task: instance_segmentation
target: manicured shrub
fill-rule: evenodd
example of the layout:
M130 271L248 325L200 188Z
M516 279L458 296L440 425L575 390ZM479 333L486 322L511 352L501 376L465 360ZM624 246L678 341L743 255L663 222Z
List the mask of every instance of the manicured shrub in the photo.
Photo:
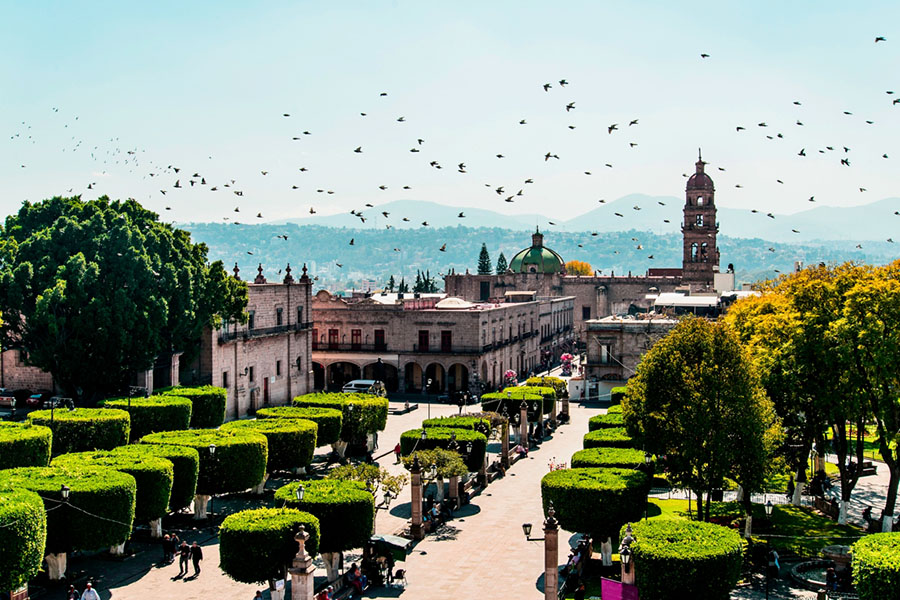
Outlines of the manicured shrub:
M641 600L680 600L686 598L701 600L727 600L740 577L743 555L743 542L737 531L711 523L682 520L655 520L640 522L632 524L635 540L631 546L633 552L636 582Z
M642 472L630 469L614 468L573 468L553 471L544 476L541 482L542 499L545 515L552 501L561 528L571 532L588 533L600 540L616 535L624 523L640 519L643 515L650 486L649 478Z
M207 385L195 387L184 387L180 386L156 391L165 395L187 398L192 402L192 408L190 428L217 428L224 422L226 409L227 392L225 388Z
M612 427L591 431L583 437L583 448L608 447L628 448L634 447L634 443L631 437L629 437L624 427Z
M451 438L455 435L458 447L458 452L463 456L468 469L473 472L480 470L484 460L487 444L487 438L484 434L474 431L464 429L432 427L425 429L427 437L421 440L422 429L409 430L403 433L400 440L401 448L401 455L406 456L417 450L423 450L437 448L449 449ZM468 442L472 442L472 452L466 457L466 450Z
M20 467L37 466L47 466L50 461L52 436L51 430L46 427L29 423L0 422L0 470Z
M108 399L103 403L104 407L125 410L130 413L131 425L131 440L138 440L148 434L160 431L185 430L190 426L192 409L192 403L189 399L176 396L164 395L157 395L148 397L139 397L130 399L130 410L128 399Z
M278 489L275 495L276 505L285 505L311 514L318 518L320 530L319 552L336 552L363 547L372 533L375 508L373 495L367 491L364 483L356 481L328 480L318 480L291 483ZM304 487L304 496L302 501L297 500L296 491L301 483Z
M896 597L900 588L900 532L880 533L867 536L854 543L851 550L853 558L852 565L853 581L857 592L861 600L878 600Z
M641 450L630 448L599 447L577 451L571 458L571 468L596 468L617 467L635 469L645 464L645 453Z
M611 405L607 410L607 414L622 414L623 412L623 408L621 404L614 404L616 405Z
M315 393L296 397L293 401L293 406L340 409L342 413L342 427L340 439L346 442L357 440L368 434L384 430L386 425L388 409L388 399L369 394Z
M25 489L14 489L7 487L0 490L0 590L9 591L19 589L39 573L43 559L47 530L47 517L42 500L35 492Z
M6 485L16 489L29 489L42 497L47 517L47 534L46 553L70 552L74 550L95 550L123 543L130 537L135 508L136 482L133 476L106 467L68 466L22 468L0 471L0 486ZM70 487L68 506L62 503L61 490L63 485Z
M117 409L105 409L78 408L71 411L63 409L49 410L34 411L27 416L30 423L49 427L52 431L52 456L76 452L95 450L109 450L128 443L130 426L129 412Z
M553 388L558 398L568 398L568 386L567 381L557 377L547 376L545 377L532 377L527 379L525 383L527 386L538 387L549 387Z
M287 568L296 556L299 546L294 537L301 525L309 536L305 543L305 551L314 558L317 554L319 541L319 520L311 514L290 508L263 508L235 513L225 518L219 530L220 567L230 578L243 583L253 584L286 577Z
M131 456L140 458L149 457L156 457L169 460L173 467L173 479L168 510L174 512L190 506L196 493L199 469L199 452L193 448L168 444L131 444L126 446L121 446L110 451L114 454Z
M92 451L60 455L52 460L52 466L75 468L79 466L107 467L133 476L136 482L135 520L139 522L147 522L164 516L168 511L173 478L173 468L171 462L163 458L149 456L143 457L118 453L111 451Z
M316 442L318 447L329 445L337 442L340 438L343 418L341 410L333 408L305 407L295 406L282 406L280 407L271 407L259 409L256 414L258 419L277 418L306 419L315 422L318 426Z
M266 472L267 456L267 441L265 436L255 432L231 430L197 429L193 430L154 433L142 438L141 443L164 444L171 444L191 447L198 451L200 460L197 490L198 495L213 495L243 491L259 484ZM216 445L215 453L210 452L210 445Z
M523 394L509 398L506 393L496 392L481 395L482 407L483 411L495 412L502 415L505 411L510 419L514 419L516 415L520 414L520 407L523 400L527 406L527 415L530 422L537 421L537 415L542 413L543 409L543 397L538 394L531 393Z
M606 428L624 428L624 420L621 413L613 413L611 414L599 414L594 416L589 419L588 427L589 431L593 431Z
M308 466L311 462L315 451L317 427L316 423L303 419L280 419L261 419L232 421L222 426L221 431L248 431L260 433L266 437L268 444L267 473Z
M492 423L490 419L476 416L451 416L424 420L422 424L423 428L431 428L435 427L472 430L487 435L490 433Z
M513 400L535 395L541 396L543 400L542 405L542 414L549 414L553 411L554 403L557 397L556 393L552 387L531 386L516 386L504 388L500 393L505 394L511 392Z
M627 392L627 386L618 386L620 387L615 387L610 390L610 401L612 405L620 405L622 400Z

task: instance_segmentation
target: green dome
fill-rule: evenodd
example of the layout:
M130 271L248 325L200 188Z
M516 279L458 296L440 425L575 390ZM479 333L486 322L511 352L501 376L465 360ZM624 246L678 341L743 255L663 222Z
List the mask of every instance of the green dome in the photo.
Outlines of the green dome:
M556 273L565 271L563 259L554 251L543 246L543 235L537 230L532 236L532 246L517 253L509 262L509 270L514 273Z

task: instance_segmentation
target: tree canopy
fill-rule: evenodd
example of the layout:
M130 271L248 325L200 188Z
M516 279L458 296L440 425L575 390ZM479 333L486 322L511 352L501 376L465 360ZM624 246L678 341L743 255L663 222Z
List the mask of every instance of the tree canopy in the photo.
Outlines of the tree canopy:
M477 269L477 274L482 275L489 275L493 273L490 257L485 243L483 244L479 254Z
M567 275L592 275L594 271L591 265L585 261L575 260L571 260L565 263L565 267Z
M507 260L502 252L499 255L496 266L496 274L502 274L506 272L508 268Z

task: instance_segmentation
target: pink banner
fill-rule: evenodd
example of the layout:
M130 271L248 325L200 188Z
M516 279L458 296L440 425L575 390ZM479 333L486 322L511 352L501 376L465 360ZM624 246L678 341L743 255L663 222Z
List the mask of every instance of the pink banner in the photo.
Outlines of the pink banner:
M621 582L605 578L601 578L601 594L602 600L639 600L638 590L636 586L622 583Z

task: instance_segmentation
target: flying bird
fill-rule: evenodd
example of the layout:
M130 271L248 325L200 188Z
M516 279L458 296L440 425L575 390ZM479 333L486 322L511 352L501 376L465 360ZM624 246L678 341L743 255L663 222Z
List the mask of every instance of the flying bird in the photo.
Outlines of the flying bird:
M568 81L564 79L562 79L558 82L561 87L563 87L568 84Z
M550 90L548 89L552 88L552 86L550 83L546 83L542 85L545 92Z
M709 57L710 55L705 53L701 53L700 56L704 59Z
M355 153L362 153L363 151L361 145L354 150Z
M618 130L618 124L613 124L608 126L608 133L610 134L614 131Z
M575 108L575 102L571 102L565 106L567 112L569 112L573 109Z
M444 252L446 251L446 243L439 248L439 251Z
M874 42L875 40L875 43L886 41L886 38L883 36L876 36Z

